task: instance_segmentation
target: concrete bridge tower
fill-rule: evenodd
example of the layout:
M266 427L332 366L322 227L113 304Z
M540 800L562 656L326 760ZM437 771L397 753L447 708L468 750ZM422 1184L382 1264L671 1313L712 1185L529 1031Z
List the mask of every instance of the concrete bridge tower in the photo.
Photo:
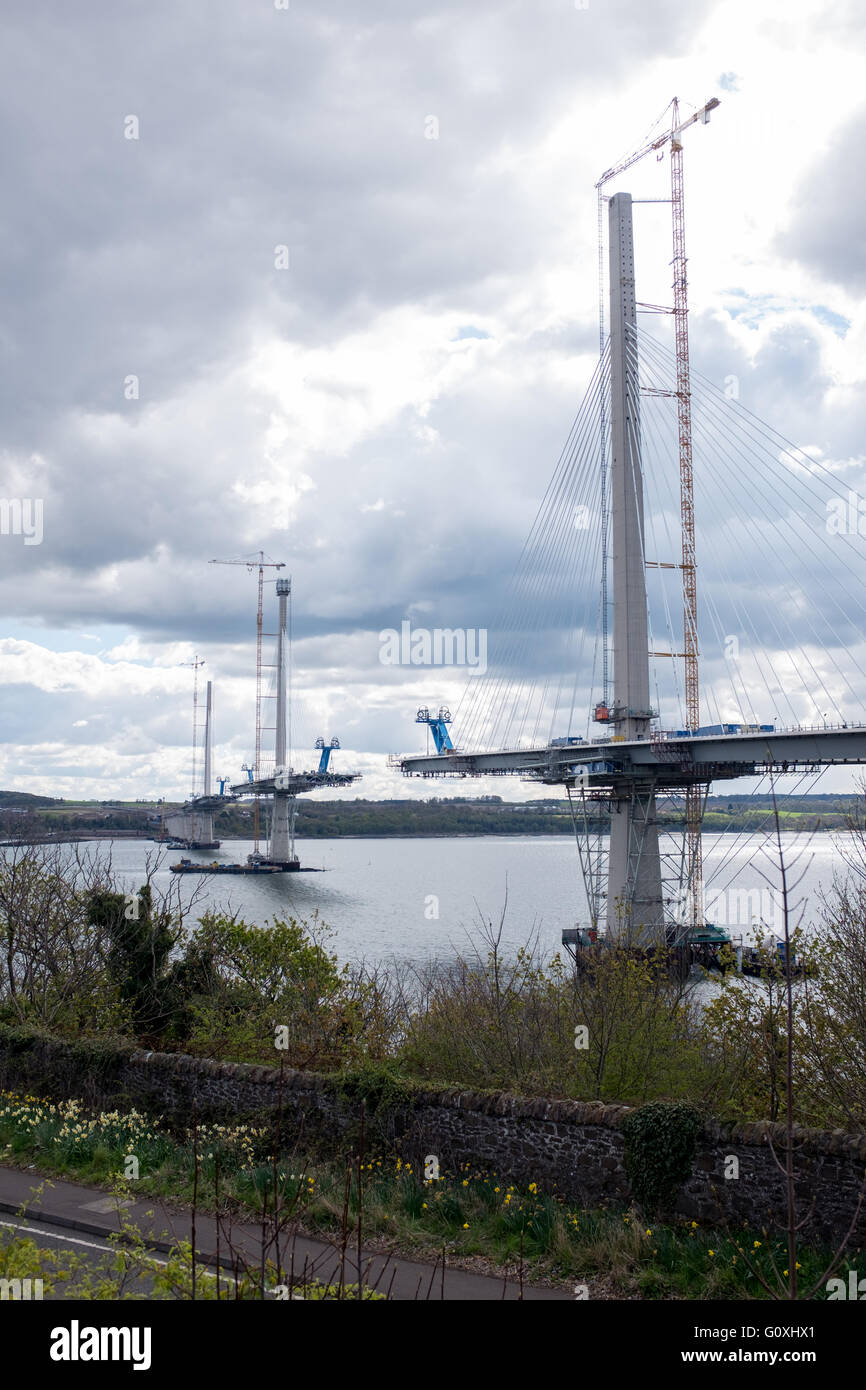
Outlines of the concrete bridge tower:
M212 730L212 681L208 679L206 690L206 704L204 754L203 795L208 798L211 794Z
M287 614L288 600L291 593L291 579L280 578L275 582L278 602L276 726L275 737L275 779L278 784L281 775L290 772L286 766L287 750L287 661L288 655ZM277 785L274 790L268 862L293 867L299 866L294 847L294 827L296 812L296 797Z
M212 728L212 681L208 680L206 688L206 707L204 741L203 802L196 805L196 789L193 787L193 796L183 807L165 816L165 829L170 836L192 849L219 848L219 841L214 838L213 813L204 802L211 794Z
M617 740L649 740L651 722L641 443L640 398L636 335L636 306L631 194L617 193L609 202L611 401L611 469L610 482L613 597L613 705L609 714ZM654 778L636 774L613 781L606 921L609 933L640 945L663 944L665 937L661 873Z

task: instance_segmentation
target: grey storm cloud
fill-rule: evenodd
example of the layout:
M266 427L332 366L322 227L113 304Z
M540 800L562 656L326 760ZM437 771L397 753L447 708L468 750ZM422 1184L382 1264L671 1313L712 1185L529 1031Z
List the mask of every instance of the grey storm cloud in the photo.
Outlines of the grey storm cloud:
M36 623L111 622L161 636L243 636L249 601L241 585L213 613L213 577L203 560L250 551L238 539L243 510L231 486L262 471L254 457L269 404L248 387L222 403L224 378L243 363L263 333L307 347L323 345L401 303L443 306L469 298L482 313L549 248L550 212L527 201L503 151L531 149L572 93L621 79L632 60L693 29L705 7L611 3L585 13L560 3L461 4L292 5L290 11L225 2L68 10L12 3L5 12L0 109L8 135L0 159L6 195L0 219L0 249L7 279L0 349L0 445L8 458L6 492L44 497L47 532L44 547L23 557L0 547L0 607ZM490 612L498 574L521 533L530 492L522 487L517 443L539 449L537 408L501 400L474 407L445 402L439 424L463 435L429 477L423 451L396 428L344 455L313 457L316 492L299 513L291 550L303 572L317 525L328 532L324 553L312 548L307 595L316 589L327 622L381 624L407 602L428 599ZM355 524L370 489L397 495L402 522ZM274 273L274 247L289 246L290 274ZM91 583L100 567L121 566L120 583ZM483 470L484 454L497 460L492 504ZM254 541L279 551L281 540L264 526ZM478 540L492 593L479 588ZM440 124L438 141L423 138L431 114ZM127 400L123 384L133 375L139 398ZM546 431L555 458L557 426Z
M780 252L858 297L866 291L866 196L861 175L866 127L866 110L865 106L858 111L815 167L809 170L796 192L793 201L794 218L790 230L777 241Z
M560 4L434 4L294 6L287 12L225 0L206 4L89 7L86 12L13 4L5 10L2 107L5 127L2 247L11 298L6 304L4 429L11 438L15 419L31 426L57 407L111 411L126 372L138 371L147 400L170 395L225 354L241 353L262 318L312 343L369 316L372 308L430 296L441 298L522 263L538 228L511 175L483 167L511 141L524 146L545 126L575 81L585 88L615 79L636 52L661 47L677 28L695 25L701 6L683 17L679 6L607 5L589 18ZM274 244L289 245L295 273L280 280L272 274ZM438 141L424 141L427 114L441 122ZM138 121L138 139L124 139L126 117Z

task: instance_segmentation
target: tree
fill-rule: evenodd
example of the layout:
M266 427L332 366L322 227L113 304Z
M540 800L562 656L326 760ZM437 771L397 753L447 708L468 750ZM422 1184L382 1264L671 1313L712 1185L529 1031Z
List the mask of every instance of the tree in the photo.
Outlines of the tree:
M169 964L172 952L181 937L180 926L173 926L172 915L165 905L155 911L150 883L146 883L137 894L127 895L107 889L94 890L89 896L89 915L95 927L107 932L108 944L107 957L109 970L118 988L120 999L128 1007L130 1020L136 1035L144 1039L155 1039L164 1031L172 1016L174 1002L171 996Z
M107 938L104 929L92 921L88 911L89 895L97 887L110 881L110 862L79 847L21 844L11 846L0 861L0 1014L21 1023L31 1023L47 1028L79 1030L114 1026L118 1019L118 999L107 968Z
M386 992L377 976L340 966L335 955L326 949L326 927L277 918L263 927L250 925L229 913L207 913L187 941L183 955L172 968L172 984L184 999L175 1019L175 1035L198 1051L214 1056L266 1060L273 1065L283 1059L293 1066L336 1065L362 1057L384 1056L391 1033Z

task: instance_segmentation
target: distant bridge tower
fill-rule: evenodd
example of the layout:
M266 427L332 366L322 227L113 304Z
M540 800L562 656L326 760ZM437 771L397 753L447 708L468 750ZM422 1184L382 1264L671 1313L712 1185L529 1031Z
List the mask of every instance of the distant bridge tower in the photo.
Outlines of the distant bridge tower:
M175 839L182 842L189 848L195 849L216 848L220 846L214 835L212 810L203 800L211 796L212 730L212 681L208 680L206 688L204 748L203 795L201 802L196 800L199 794L194 786L192 796L183 807L166 815L164 822L166 832Z
M268 862L279 864L298 864L294 847L294 827L297 804L296 797L280 787L279 782L290 770L286 768L287 748L287 658L288 652L287 619L288 600L291 593L291 579L278 577L276 584L278 602L276 728L275 733L275 783Z
M208 798L211 793L212 732L212 681L208 679L206 690L206 705L205 728L204 757L203 795Z
M608 713L618 740L650 739L650 695L639 384L636 342L636 306L631 194L617 193L609 200L611 386L611 497L614 630L613 639L613 706ZM616 780L611 815L607 908L608 933L627 937L636 945L664 944L665 932L655 787L652 777Z

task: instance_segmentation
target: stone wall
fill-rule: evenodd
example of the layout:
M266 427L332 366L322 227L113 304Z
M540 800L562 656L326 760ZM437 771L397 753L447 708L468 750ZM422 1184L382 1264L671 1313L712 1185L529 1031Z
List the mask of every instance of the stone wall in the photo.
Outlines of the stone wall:
M467 1165L521 1183L533 1181L586 1204L629 1204L631 1194L623 1165L622 1121L629 1107L611 1104L519 1098L502 1093L478 1093L425 1086L397 1086L383 1092L358 1079L211 1061L184 1056L107 1047L99 1043L68 1042L0 1027L0 1087L62 1099L75 1096L96 1107L138 1107L178 1129L188 1129L194 1108L200 1122L255 1121L259 1126L280 1124L283 1141L301 1152L348 1152L357 1141L363 1094L368 1149L395 1151L417 1164L432 1153L445 1173ZM703 1222L760 1225L784 1219L784 1183L769 1144L782 1154L784 1129L764 1122L737 1126L709 1126L699 1140L693 1172L677 1199L676 1213ZM811 1209L805 1230L828 1243L845 1235L854 1214L866 1165L866 1134L796 1130L796 1189L802 1216ZM866 1201L854 1234L854 1245L866 1245ZM725 1178L731 1157L737 1159L738 1177Z

